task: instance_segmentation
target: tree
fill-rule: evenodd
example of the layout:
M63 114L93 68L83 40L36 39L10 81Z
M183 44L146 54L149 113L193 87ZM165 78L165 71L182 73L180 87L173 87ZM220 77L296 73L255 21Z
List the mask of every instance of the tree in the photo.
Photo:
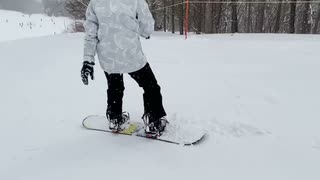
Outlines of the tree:
M310 33L311 29L311 26L308 20L310 16L310 0L305 0L309 2L305 2L304 4L304 6L303 19L302 17L303 21L301 29L301 33Z
M318 11L316 18L315 19L315 23L313 33L319 33L318 29L320 21L320 4L319 2L317 13Z
M85 19L85 13L88 5L90 1L91 0L66 0L65 4L65 8L68 12L70 14L76 19L81 19L81 20Z
M175 10L174 3L175 5L175 0L171 0L171 27L173 35L175 32Z
M42 0L43 5L44 7L44 11L47 15L52 16L68 16L68 14L65 9L64 6L64 0Z
M280 3L278 5L276 18L275 27L274 33L275 32L277 33L280 32L280 27L281 23L280 21L281 17L282 5L282 0L279 0Z
M223 10L222 5L222 3L220 3L216 5L216 15L214 17L216 20L215 27L216 33L221 33L221 26L220 26L222 19L222 8ZM217 0L219 1L221 0Z
M291 3L290 10L290 16L289 29L289 33L295 33L295 27L296 13L296 9L297 3L296 5L296 0L293 0L294 3Z
M182 4L178 7L180 7L179 10L180 8L178 16L179 18L179 27L180 35L183 35L184 33L184 16L185 18L184 13L184 5ZM185 1L184 0L180 0L181 3Z
M190 0L189 17L189 30L198 34L203 33L233 33L238 32L253 33L276 33L280 32L287 33L319 33L320 19L320 3L309 0L279 0L276 2L272 0L245 0L249 3L241 0L198 0L196 1ZM148 3L155 22L155 31L170 31L174 33L176 28L179 28L180 34L183 35L185 30L186 0L146 0ZM66 8L72 16L78 19L84 19L86 6L90 0L66 0ZM51 0L55 2L60 0Z
M257 20L256 21L256 28L255 32L261 33L264 32L264 26L265 10L266 6L263 2L262 4L258 4ZM266 0L262 0L260 1L264 1Z
M168 2L167 4L168 1L167 0L163 0L163 29L165 33L167 30L167 19L168 7L167 9Z
M205 13L204 11L205 21L204 19L205 23L204 32L207 33L213 33L214 31L214 17L213 19L214 13L214 4L211 4L209 3L205 5ZM212 0L210 0L211 3Z
M252 22L251 13L251 3L248 3L247 6L247 21L246 28L246 32L249 33L251 32L251 26Z
M232 19L231 32L234 33L238 32L238 20L237 15L238 17L237 9L237 5L236 0L232 0L233 4L232 2Z

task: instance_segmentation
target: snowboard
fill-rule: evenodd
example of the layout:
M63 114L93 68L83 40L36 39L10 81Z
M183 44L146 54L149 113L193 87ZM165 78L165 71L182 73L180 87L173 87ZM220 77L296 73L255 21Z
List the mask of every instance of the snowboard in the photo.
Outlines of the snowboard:
M127 122L123 131L113 131L109 129L108 121L105 116L91 115L83 119L82 124L85 129L90 130L103 132L110 133L118 135L123 135L144 138L154 140L166 143L174 144L178 145L187 146L195 145L199 144L205 139L206 135L203 131L199 130L190 129L182 128L176 125L171 125L171 123L167 124L166 130L164 132L160 137L154 137L146 135L144 131L144 123L140 122L132 121Z

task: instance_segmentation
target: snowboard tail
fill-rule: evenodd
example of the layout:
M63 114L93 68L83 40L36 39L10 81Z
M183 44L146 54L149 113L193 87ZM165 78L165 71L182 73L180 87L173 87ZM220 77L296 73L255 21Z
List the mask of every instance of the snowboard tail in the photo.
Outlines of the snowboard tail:
M133 136L147 139L159 141L172 144L187 146L195 145L200 143L206 138L205 133L202 132L197 134L198 135L194 137L185 141L176 137L178 133L184 133L182 132L174 132L175 136L175 137L170 136L170 132L166 132L175 129L173 128L167 127L167 128L163 134L159 137L148 136L144 131L144 124L140 122L131 122L129 121L126 125L124 130L120 131L114 131L109 129L108 122L105 116L91 115L83 119L82 123L83 127L89 130L97 131L115 134L122 135Z

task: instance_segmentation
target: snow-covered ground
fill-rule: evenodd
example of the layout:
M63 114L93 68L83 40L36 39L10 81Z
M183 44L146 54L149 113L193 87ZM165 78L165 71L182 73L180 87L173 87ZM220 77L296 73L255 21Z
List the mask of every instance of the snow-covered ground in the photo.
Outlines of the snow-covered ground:
M183 126L191 126L205 129L209 136L203 144L191 147L184 147L138 138L112 135L104 133L84 130L81 126L82 119L89 114L104 115L106 106L106 81L103 73L97 65L95 69L96 79L87 86L82 85L80 74L82 63L83 33L51 36L0 43L1 65L0 112L1 116L0 137L0 179L13 180L41 180L74 179L78 180L99 179L154 179L249 180L318 180L320 176L320 98L319 93L320 59L319 54L320 36L298 35L211 35L191 36L189 40L183 40L183 37L160 33L155 33L151 39L143 41L145 52L162 88L164 103L170 122ZM124 109L130 112L132 120L139 120L143 112L142 91L129 76L125 76L125 89Z
M50 17L45 15L39 14L24 14L19 12L3 10L0 9L0 41L14 40L24 38L28 38L32 37L39 36L53 35L71 31L71 26L69 25L73 22L70 19L62 17Z

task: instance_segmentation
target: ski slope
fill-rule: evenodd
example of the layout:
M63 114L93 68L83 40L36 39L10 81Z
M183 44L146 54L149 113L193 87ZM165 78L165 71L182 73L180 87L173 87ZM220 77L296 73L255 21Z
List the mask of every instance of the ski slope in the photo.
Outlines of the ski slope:
M62 17L50 17L46 15L40 14L25 14L18 12L14 11L2 10L0 8L0 41L17 40L17 39L34 37L50 35L54 35L72 31L72 20L68 18Z
M0 179L11 180L41 180L74 179L78 180L99 179L145 179L218 180L318 180L320 176L320 111L319 80L320 59L319 54L320 36L312 35L267 35L263 34L209 35L192 36L186 41L182 36L160 33L155 33L150 40L143 40L143 46L147 57L161 86L169 121L178 126L188 126L205 129L209 136L202 145L190 147L184 147L143 139L121 136L113 136L109 134L84 130L81 126L81 122L84 117L91 114L104 115L106 107L106 81L103 73L97 64L95 71L96 79L87 86L83 85L80 78L80 71L82 63L83 34L78 33L0 42L1 65L0 112L1 116L0 137ZM143 112L142 91L129 76L125 76L125 85L124 110L129 111L133 120L139 120Z

